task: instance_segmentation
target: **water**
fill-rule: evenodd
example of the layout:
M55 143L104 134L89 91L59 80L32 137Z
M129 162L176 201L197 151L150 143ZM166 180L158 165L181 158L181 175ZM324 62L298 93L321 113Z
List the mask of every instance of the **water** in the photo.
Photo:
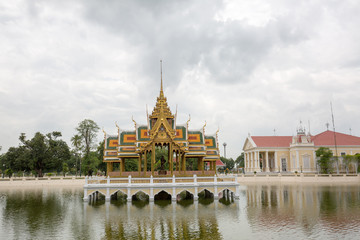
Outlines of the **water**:
M152 203L128 203L99 201L96 205L82 202L83 193L82 188L66 188L56 189L52 188L38 189L0 189L0 239L213 239L360 239L360 185L322 186L296 185L250 185L241 187L240 200L232 202L214 201L185 202L178 204L167 201Z

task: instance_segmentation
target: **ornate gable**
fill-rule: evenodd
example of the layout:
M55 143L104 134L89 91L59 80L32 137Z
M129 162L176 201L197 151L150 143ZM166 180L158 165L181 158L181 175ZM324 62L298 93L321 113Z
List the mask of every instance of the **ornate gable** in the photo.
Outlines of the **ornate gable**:
M257 146L254 146L252 142L254 142L250 140L250 137L248 137L245 142L243 148L244 151L251 149L255 147Z

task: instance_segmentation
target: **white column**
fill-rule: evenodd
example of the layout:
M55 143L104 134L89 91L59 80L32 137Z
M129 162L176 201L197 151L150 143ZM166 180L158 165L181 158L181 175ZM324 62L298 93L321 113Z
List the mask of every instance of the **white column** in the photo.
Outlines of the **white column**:
M296 161L297 167L296 165L296 169L299 173L299 167L300 169L299 164L299 153L297 149L296 152Z
M268 151L266 151L265 157L266 155L265 160L265 166L266 164L265 172L269 172L269 162Z
M247 153L244 153L244 166L246 172L248 168L247 157Z
M252 157L252 152L250 152L249 155L249 171L252 171L252 161L253 155Z
M313 152L313 157L314 167L314 171L317 171L317 165L316 154L314 150Z
M256 171L260 171L259 165L260 167L259 160L259 151L256 151Z
M275 149L274 156L275 170L275 172L279 171L278 166L277 152Z

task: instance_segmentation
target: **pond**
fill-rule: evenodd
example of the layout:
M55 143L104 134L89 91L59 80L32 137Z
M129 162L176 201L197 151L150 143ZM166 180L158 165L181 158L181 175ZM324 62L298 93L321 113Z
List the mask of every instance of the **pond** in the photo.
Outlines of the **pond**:
M232 201L202 199L198 202L188 200L178 203L167 201L158 201L154 203L133 201L132 203L127 203L120 200L107 202L101 200L95 203L84 203L82 199L83 195L82 188L68 188L4 189L0 189L0 233L1 239L213 239L341 239L359 239L360 233L360 185L323 186L317 185L257 185L241 186L240 199Z

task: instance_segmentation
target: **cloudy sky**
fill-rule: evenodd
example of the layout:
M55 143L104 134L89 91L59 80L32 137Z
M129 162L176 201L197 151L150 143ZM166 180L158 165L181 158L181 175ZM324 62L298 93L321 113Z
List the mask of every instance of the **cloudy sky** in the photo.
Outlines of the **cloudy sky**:
M207 120L206 132L212 134L220 127L219 142L227 142L227 157L236 158L241 152L246 135L275 135L294 135L301 119L313 135L326 130L326 122L331 123L330 100L333 104L336 130L345 133L360 136L360 2L356 0L309 1L265 0L217 1L93 1L21 1L13 0L0 2L0 145L3 153L11 146L17 146L20 133L24 132L31 138L36 131L47 133L55 130L63 132L63 137L69 144L79 122L87 118L92 119L109 134L116 133L115 120L122 129L132 129L131 116L140 124L146 124L146 104L151 112L160 88L159 59L163 60L164 90L173 113L178 105L178 123L184 123L191 114L190 129L200 129ZM103 136L99 131L99 142Z

